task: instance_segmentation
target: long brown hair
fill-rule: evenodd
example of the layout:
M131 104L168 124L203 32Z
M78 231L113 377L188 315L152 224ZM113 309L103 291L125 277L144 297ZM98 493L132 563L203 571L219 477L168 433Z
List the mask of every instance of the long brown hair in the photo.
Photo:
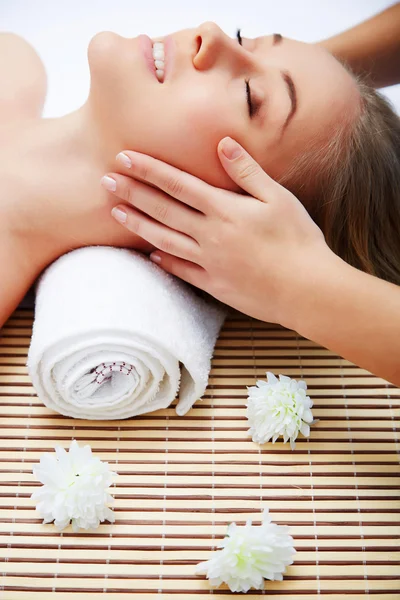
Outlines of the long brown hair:
M354 267L400 286L400 119L386 99L378 92L366 85L361 79L357 78L361 102L357 117L350 119L346 114L331 140L323 147L315 143L306 154L298 158L280 182L293 191L305 205L314 220L323 232L328 246L338 255Z

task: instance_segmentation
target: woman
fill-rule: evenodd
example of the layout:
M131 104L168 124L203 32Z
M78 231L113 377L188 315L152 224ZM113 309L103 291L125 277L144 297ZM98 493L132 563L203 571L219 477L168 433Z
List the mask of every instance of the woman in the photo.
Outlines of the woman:
M358 121L365 103L364 90L347 70L323 49L273 35L255 40L232 40L215 25L207 23L196 29L176 33L165 40L165 75L159 80L153 70L150 40L144 36L131 40L109 33L99 34L91 41L88 52L91 80L89 98L80 110L59 119L40 120L38 113L11 117L1 126L2 154L0 162L3 180L1 274L7 295L2 301L0 323L5 320L42 269L59 255L73 248L94 244L129 246L148 252L154 247L119 227L109 216L114 199L98 187L98 180L104 172L116 167L115 154L125 147L149 153L199 177L210 184L234 190L239 189L226 174L213 149L224 135L230 135L242 143L271 175L299 193L309 213L317 216L324 183L340 179L339 164L352 159L341 148ZM392 116L383 103L378 101L374 115L383 110L385 118ZM7 80L9 66L5 65L2 80Z
M20 173L20 152L31 153L27 161L36 184L26 192L41 196L30 203L38 207L43 200L42 186L50 197L49 204L76 206L105 204L105 198L94 184L95 177L111 165L118 150L126 146L155 156L190 172L211 184L232 189L232 183L223 170L213 149L224 135L230 135L245 145L255 158L276 178L282 177L295 157L301 155L314 143L319 149L329 142L337 129L347 127L343 115L350 121L357 112L360 98L355 80L330 54L312 45L270 36L261 39L259 54L264 53L267 58L262 60L223 33L216 25L206 23L196 29L182 31L167 37L165 71L165 81L161 84L155 76L150 39L145 36L129 39L107 32L98 34L91 40L88 51L91 82L88 100L79 110L62 118L9 123L10 119L3 109L2 116L6 126L1 133L6 163L2 168ZM110 221L110 231L119 232L118 228ZM60 212L61 222L64 229L66 215ZM30 185L31 178L24 177L23 185ZM65 154L72 162L71 166L65 163ZM8 63L3 69L10 70L15 68ZM78 221L71 210L74 227ZM2 81L10 79L7 71ZM323 89L318 83L324 77Z
M151 255L164 269L249 314L263 320L281 323L395 384L400 385L399 357L400 353L400 286L388 282L400 283L399 270L398 214L400 195L399 161L400 145L399 120L384 107L379 112L380 97L365 89L367 100L356 128L351 136L353 150L347 163L348 174L346 186L346 168L336 180L340 185L332 188L328 215L338 215L344 225L338 228L324 220L333 247L343 231L348 234L339 254L353 250L353 258L346 262L329 249L318 228L304 213L302 206L292 194L271 179L243 149L231 140L222 140L218 148L221 163L229 176L249 195L244 203L237 195L219 190L148 156L126 152L133 164L120 170L131 177L109 173L115 180L115 194L135 207L126 204L118 206L113 211L125 227L139 233L162 250ZM324 42L331 52L350 65L376 87L400 82L400 2L380 14L357 26ZM347 263L363 263L367 272L378 273L383 279L361 272ZM166 192L162 193L137 182L138 177ZM199 213L188 212L186 205L196 208Z

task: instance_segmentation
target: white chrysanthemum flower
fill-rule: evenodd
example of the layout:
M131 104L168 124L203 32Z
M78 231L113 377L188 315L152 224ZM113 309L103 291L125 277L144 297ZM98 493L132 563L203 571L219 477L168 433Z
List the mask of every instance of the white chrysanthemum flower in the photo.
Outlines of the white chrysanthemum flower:
M290 440L291 450L295 449L295 441L300 431L307 438L310 433L310 425L315 422L311 411L312 403L311 399L306 395L307 385L304 381L297 381L286 376L279 374L279 381L271 372L267 372L268 382L259 379L256 386L247 387L249 393L246 414L249 420L250 426L249 433L255 443L264 444L271 439L274 443L281 434L285 443Z
M258 590L264 589L264 580L282 580L285 568L293 563L293 558L296 552L293 546L293 538L288 534L289 528L272 523L267 508L263 513L263 523L259 526L252 526L251 521L247 521L246 526L236 526L236 523L231 523L228 527L227 536L218 547L223 549L214 553L211 559L196 566L196 573L201 574L205 573L212 586L218 586L223 582L227 584L232 592L246 592L252 587Z
M111 484L112 476L118 474L109 470L109 465L93 455L89 445L80 448L76 440L72 440L68 454L61 446L56 446L55 455L47 452L40 457L40 466L33 466L33 473L44 485L33 493L31 498L37 502L36 509L44 519L43 524L53 521L58 529L62 530L72 522L72 528L74 532L84 529L96 529L105 519L113 523L115 519L112 509L106 506L108 502L112 503L114 499L106 490Z

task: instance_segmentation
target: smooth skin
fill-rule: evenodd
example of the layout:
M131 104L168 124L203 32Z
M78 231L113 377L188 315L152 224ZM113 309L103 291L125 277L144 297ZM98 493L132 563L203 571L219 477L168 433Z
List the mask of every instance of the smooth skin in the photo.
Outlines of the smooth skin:
M326 347L363 368L398 386L400 381L400 287L354 269L330 250L321 231L311 219L301 203L287 190L270 178L247 152L238 144L230 160L222 150L235 142L226 137L218 144L218 158L227 174L248 196L217 188L150 156L125 150L119 156L120 173L109 173L102 180L103 186L108 187L111 179L115 181L115 194L125 202L116 204L113 214L128 229L158 248L151 256L163 269L208 292L220 300L253 317L270 322L277 322ZM392 60L389 81L400 81L400 66ZM382 36L390 21L378 16L374 17L382 27ZM400 38L400 14L395 6L394 13ZM348 55L348 36L346 32L342 57ZM396 50L388 39L388 55ZM340 46L339 37L334 43L338 53Z
M353 78L328 51L315 45L269 36L242 40L227 35L214 23L204 23L195 28L176 32L168 37L171 42L164 81L161 85L146 62L143 44L145 37L127 38L111 32L103 32L93 36L88 48L90 87L87 101L76 111L58 118L40 118L46 91L45 70L37 53L24 39L12 34L0 34L0 110L0 179L3 185L0 200L0 278L4 290L0 297L0 327L45 267L67 251L87 245L127 246L146 253L156 249L143 239L120 227L110 215L114 200L97 184L104 172L116 169L115 156L123 146L148 154L190 173L215 186L238 191L237 185L227 176L214 149L222 137L235 137L274 178L288 169L292 160L311 143L323 144L337 125L339 114L351 115L358 107L359 93ZM254 110L259 105L260 111L251 118L245 82L250 86ZM294 112L289 76L296 87L299 102Z
M47 79L41 60L30 44L18 36L11 33L2 33L0 37L0 75L7 85L0 88L0 132L14 123L25 123L32 119L40 118L44 104L47 86ZM41 252L36 252L25 237L16 233L11 226L10 214L7 205L0 203L0 277L2 290L7 290L7 294L1 293L0 312L0 326L22 298L46 264ZM9 56L13 56L12 66L10 66Z

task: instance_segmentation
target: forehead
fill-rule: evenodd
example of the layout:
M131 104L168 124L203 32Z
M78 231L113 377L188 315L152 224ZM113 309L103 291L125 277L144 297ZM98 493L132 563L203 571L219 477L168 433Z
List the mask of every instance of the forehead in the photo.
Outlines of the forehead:
M318 45L301 42L283 37L280 42L274 44L274 35L258 37L250 41L248 47L254 54L259 64L270 108L275 107L278 111L282 103L288 102L287 95L279 77L272 78L270 73L286 72L290 74L296 89L297 105L296 113L282 136L270 136L267 117L265 131L260 131L260 139L255 148L263 168L269 167L271 175L280 175L295 157L306 151L311 143L319 142L323 145L357 115L359 104L359 93L357 83L351 74L330 54ZM270 112L269 118L273 120L273 113Z
M274 35L255 38L255 52L260 60L264 62L267 69L272 65L289 72L295 84L300 108L299 118L306 118L309 113L319 107L320 117L325 116L328 121L332 110L336 114L356 104L359 97L357 83L349 71L325 49L318 45L298 41L288 38L284 38L274 44Z
M324 131L328 136L339 121L352 118L357 112L360 98L357 82L351 73L332 55L319 45L302 42L283 37L279 42L274 44L274 36L263 36L255 39L255 52L267 69L273 66L289 72L296 87L298 103L297 126L305 125L311 133L321 135Z

